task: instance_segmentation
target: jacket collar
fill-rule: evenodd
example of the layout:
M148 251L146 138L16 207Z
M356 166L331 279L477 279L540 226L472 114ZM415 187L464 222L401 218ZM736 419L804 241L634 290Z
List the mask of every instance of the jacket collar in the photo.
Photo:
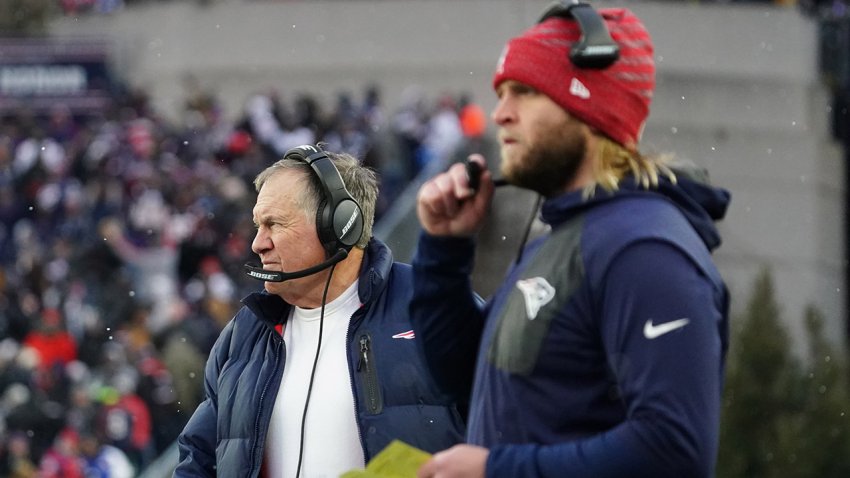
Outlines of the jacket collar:
M365 251L363 263L361 267L359 278L359 288L358 292L360 300L362 304L368 304L379 295L386 285L387 279L394 261L392 252L388 246L383 242L373 237L369 242Z

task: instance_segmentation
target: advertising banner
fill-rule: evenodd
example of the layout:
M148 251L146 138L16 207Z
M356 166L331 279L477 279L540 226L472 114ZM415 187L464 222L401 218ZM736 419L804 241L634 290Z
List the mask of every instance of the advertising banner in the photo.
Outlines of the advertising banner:
M62 103L75 114L95 113L109 106L115 81L110 71L107 45L103 40L76 38L0 38L0 115L24 109L39 114L49 110L52 106Z

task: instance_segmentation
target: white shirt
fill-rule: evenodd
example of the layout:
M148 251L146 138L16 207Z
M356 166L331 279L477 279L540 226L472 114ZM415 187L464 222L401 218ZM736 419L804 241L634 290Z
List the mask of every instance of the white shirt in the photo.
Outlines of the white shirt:
M356 417L355 405L348 365L346 336L350 317L360 306L356 281L339 297L326 305L323 322L321 347L304 427L304 449L300 476L306 478L337 477L347 471L364 467L364 457ZM285 365L281 384L271 417L266 448L266 463L270 478L295 478L301 440L302 418L318 342L321 308L305 309L294 307L287 322L283 336L286 347Z

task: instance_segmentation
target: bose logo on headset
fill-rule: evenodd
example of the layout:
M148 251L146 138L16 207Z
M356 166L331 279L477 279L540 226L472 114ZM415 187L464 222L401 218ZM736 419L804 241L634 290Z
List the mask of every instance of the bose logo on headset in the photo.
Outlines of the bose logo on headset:
M271 272L265 272L254 270L247 270L248 275L256 279L266 281L274 281L278 278L278 274Z
M352 213L352 214L345 226L343 228L341 232L341 236L343 237L348 233L350 229L354 224L355 220L358 218L359 214L357 209L355 209Z

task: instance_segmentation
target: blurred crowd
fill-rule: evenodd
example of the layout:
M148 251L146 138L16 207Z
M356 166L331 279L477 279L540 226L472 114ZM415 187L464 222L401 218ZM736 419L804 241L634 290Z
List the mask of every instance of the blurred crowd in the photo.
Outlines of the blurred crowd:
M326 109L316 97L304 93L288 101L272 91L251 96L238 120L226 121L214 95L201 92L189 94L180 122L167 121L153 110L144 91L117 92L109 109L79 116L58 102L48 111L14 111L0 116L0 476L17 477L134 477L171 444L203 396L203 366L212 343L246 294L262 286L242 273L242 265L252 259L254 176L295 144L323 142L329 150L350 152L377 171L382 185L378 216L384 213L394 198L421 169L432 162L448 162L479 144L486 131L486 117L479 107L464 94L445 94L429 100L417 86L409 87L395 112L384 112L378 87L366 87L360 96L340 92Z

